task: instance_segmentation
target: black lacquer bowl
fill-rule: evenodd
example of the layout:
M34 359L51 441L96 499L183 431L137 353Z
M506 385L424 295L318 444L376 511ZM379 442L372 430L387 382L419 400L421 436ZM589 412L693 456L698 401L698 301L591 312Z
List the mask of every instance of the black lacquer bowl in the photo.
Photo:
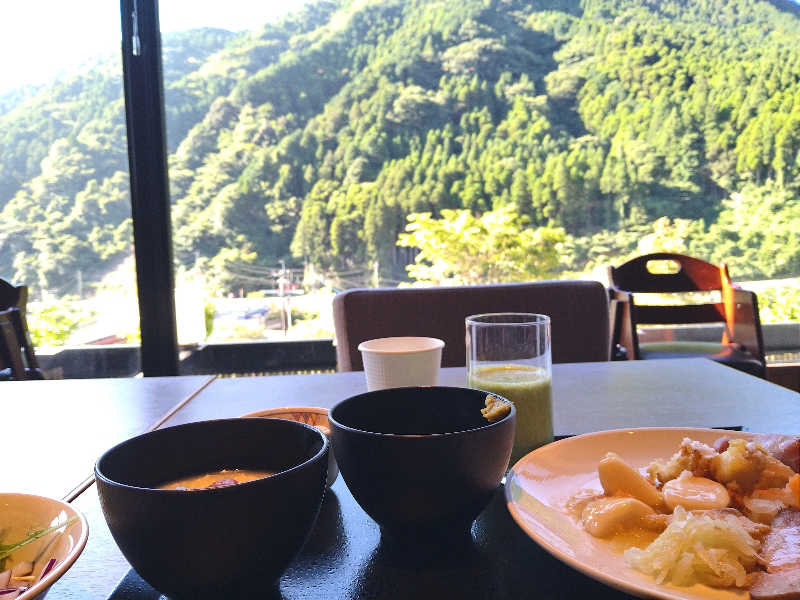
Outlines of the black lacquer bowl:
M333 447L341 474L355 499L368 515L380 525L383 537L399 541L428 540L467 534L473 521L489 501L507 469L514 438L516 413L513 407L508 415L495 423L488 423L481 413L487 392L457 387L409 387L373 391L346 399L331 409L329 417Z
M144 580L171 598L237 597L271 588L304 544L318 516L325 489L329 447L327 438L311 426L287 420L256 418L239 418L192 423L158 430L128 440L108 450L96 463L95 472L103 514L121 552ZM156 489L159 485L189 476L233 468L276 471L276 475L225 488L184 491Z

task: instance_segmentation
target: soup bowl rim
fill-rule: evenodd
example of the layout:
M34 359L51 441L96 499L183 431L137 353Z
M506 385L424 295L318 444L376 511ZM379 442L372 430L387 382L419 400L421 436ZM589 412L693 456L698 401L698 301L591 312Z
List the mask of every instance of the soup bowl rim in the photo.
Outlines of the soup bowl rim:
M284 419L261 417L234 417L190 422L153 430L132 437L111 447L102 454L97 460L94 467L95 477L108 485L126 489L148 492L180 495L185 494L187 490L166 489L148 486L139 486L121 482L103 473L100 466L106 457L125 445L146 436L180 428L188 428L192 426L201 426L205 424L223 422L260 421L277 421L288 422L311 431L322 439L322 445L314 455L288 468L267 476L225 487L196 489L189 490L192 496L231 493L235 490L260 484L268 480L275 481L287 477L293 472L300 470L306 465L319 459L324 452L329 449L330 441L326 436L314 427L301 422Z
M461 435L502 426L505 421L516 416L516 409L514 404L502 395L477 389L457 386L438 386L405 386L397 388L389 388L368 391L345 398L330 408L328 419L330 423L335 423L336 427L351 433L369 436L377 436L392 439L425 439L438 438ZM411 390L452 390L490 394L499 398L510 404L511 408L510 412L502 418L492 422L488 421L480 426L445 432L437 432L413 434L404 434L372 431L344 424L333 416L335 410L344 404L366 396L372 396L392 393L402 389Z

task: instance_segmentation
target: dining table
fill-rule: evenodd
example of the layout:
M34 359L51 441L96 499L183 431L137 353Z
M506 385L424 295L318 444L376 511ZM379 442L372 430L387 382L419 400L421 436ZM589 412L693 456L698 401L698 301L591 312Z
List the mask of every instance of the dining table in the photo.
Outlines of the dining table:
M89 520L90 536L84 551L65 576L48 592L48 598L107 598L113 586L112 582L121 578L130 568L114 543L101 512L92 476L94 462L107 449L131 437L159 427L175 412L214 380L214 376L199 375L176 377L79 379L1 382L0 391L0 421L3 425L3 465L0 471L1 491L34 494L71 501Z
M72 503L87 516L90 526L89 543L75 565L52 587L47 599L158 600L161 596L133 571L118 550L105 523L94 486L84 480L103 449L146 430L202 420L236 417L262 409L298 406L331 407L343 399L367 390L363 371L338 373L241 377L187 377L46 382L8 382L0 386L0 404L13 405L14 419L40 421L56 436L41 443L59 456L51 462L46 451L38 451L32 468L38 471L35 477L16 469L3 488L58 496L73 493ZM472 526L471 541L454 547L407 550L383 541L378 525L359 507L340 474L325 495L317 522L305 546L275 586L264 588L264 599L424 599L627 598L627 594L600 583L551 556L519 527L509 512L502 485ZM604 430L649 427L709 427L789 434L800 434L800 394L703 358L637 361L555 364L552 373L554 431L557 438ZM441 369L439 385L466 386L464 367ZM49 412L60 400L71 408Z

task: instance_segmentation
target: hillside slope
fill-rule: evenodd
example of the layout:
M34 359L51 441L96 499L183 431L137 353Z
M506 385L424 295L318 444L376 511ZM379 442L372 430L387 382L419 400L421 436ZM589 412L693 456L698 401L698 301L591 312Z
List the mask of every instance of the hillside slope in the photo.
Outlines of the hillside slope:
M466 207L477 213L512 204L530 226L562 226L574 241L563 266L574 271L631 249L639 234L659 218L686 219L690 248L700 255L747 269L748 275L774 276L800 273L800 240L791 225L800 214L796 182L800 164L800 21L794 4L745 0L381 0L319 1L296 15L242 37L217 31L189 32L164 50L175 255L184 267L200 266L225 286L246 286L248 278L237 276L243 262L270 266L279 260L334 269L360 268L375 263L386 278L403 276L394 244L408 213ZM0 275L68 292L76 268L95 278L130 251L124 125L118 78L92 73L39 93L0 118Z

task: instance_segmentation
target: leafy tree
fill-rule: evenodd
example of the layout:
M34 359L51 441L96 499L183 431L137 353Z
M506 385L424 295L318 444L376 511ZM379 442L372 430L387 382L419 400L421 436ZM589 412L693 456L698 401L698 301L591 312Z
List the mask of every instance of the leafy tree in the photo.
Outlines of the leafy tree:
M36 347L51 346L60 346L65 344L73 333L84 323L94 315L87 313L76 304L77 296L66 296L56 301L39 306L28 311L27 319L32 342Z
M796 280L789 285L773 286L758 292L759 311L762 323L796 322L800 320L800 284Z
M442 210L442 218L436 219L429 213L409 214L406 232L398 237L398 245L419 249L415 262L407 267L410 276L420 284L445 285L479 284L553 278L560 264L562 248L567 236L563 230L545 227L533 229L523 227L512 207L506 207L475 217L467 210Z

